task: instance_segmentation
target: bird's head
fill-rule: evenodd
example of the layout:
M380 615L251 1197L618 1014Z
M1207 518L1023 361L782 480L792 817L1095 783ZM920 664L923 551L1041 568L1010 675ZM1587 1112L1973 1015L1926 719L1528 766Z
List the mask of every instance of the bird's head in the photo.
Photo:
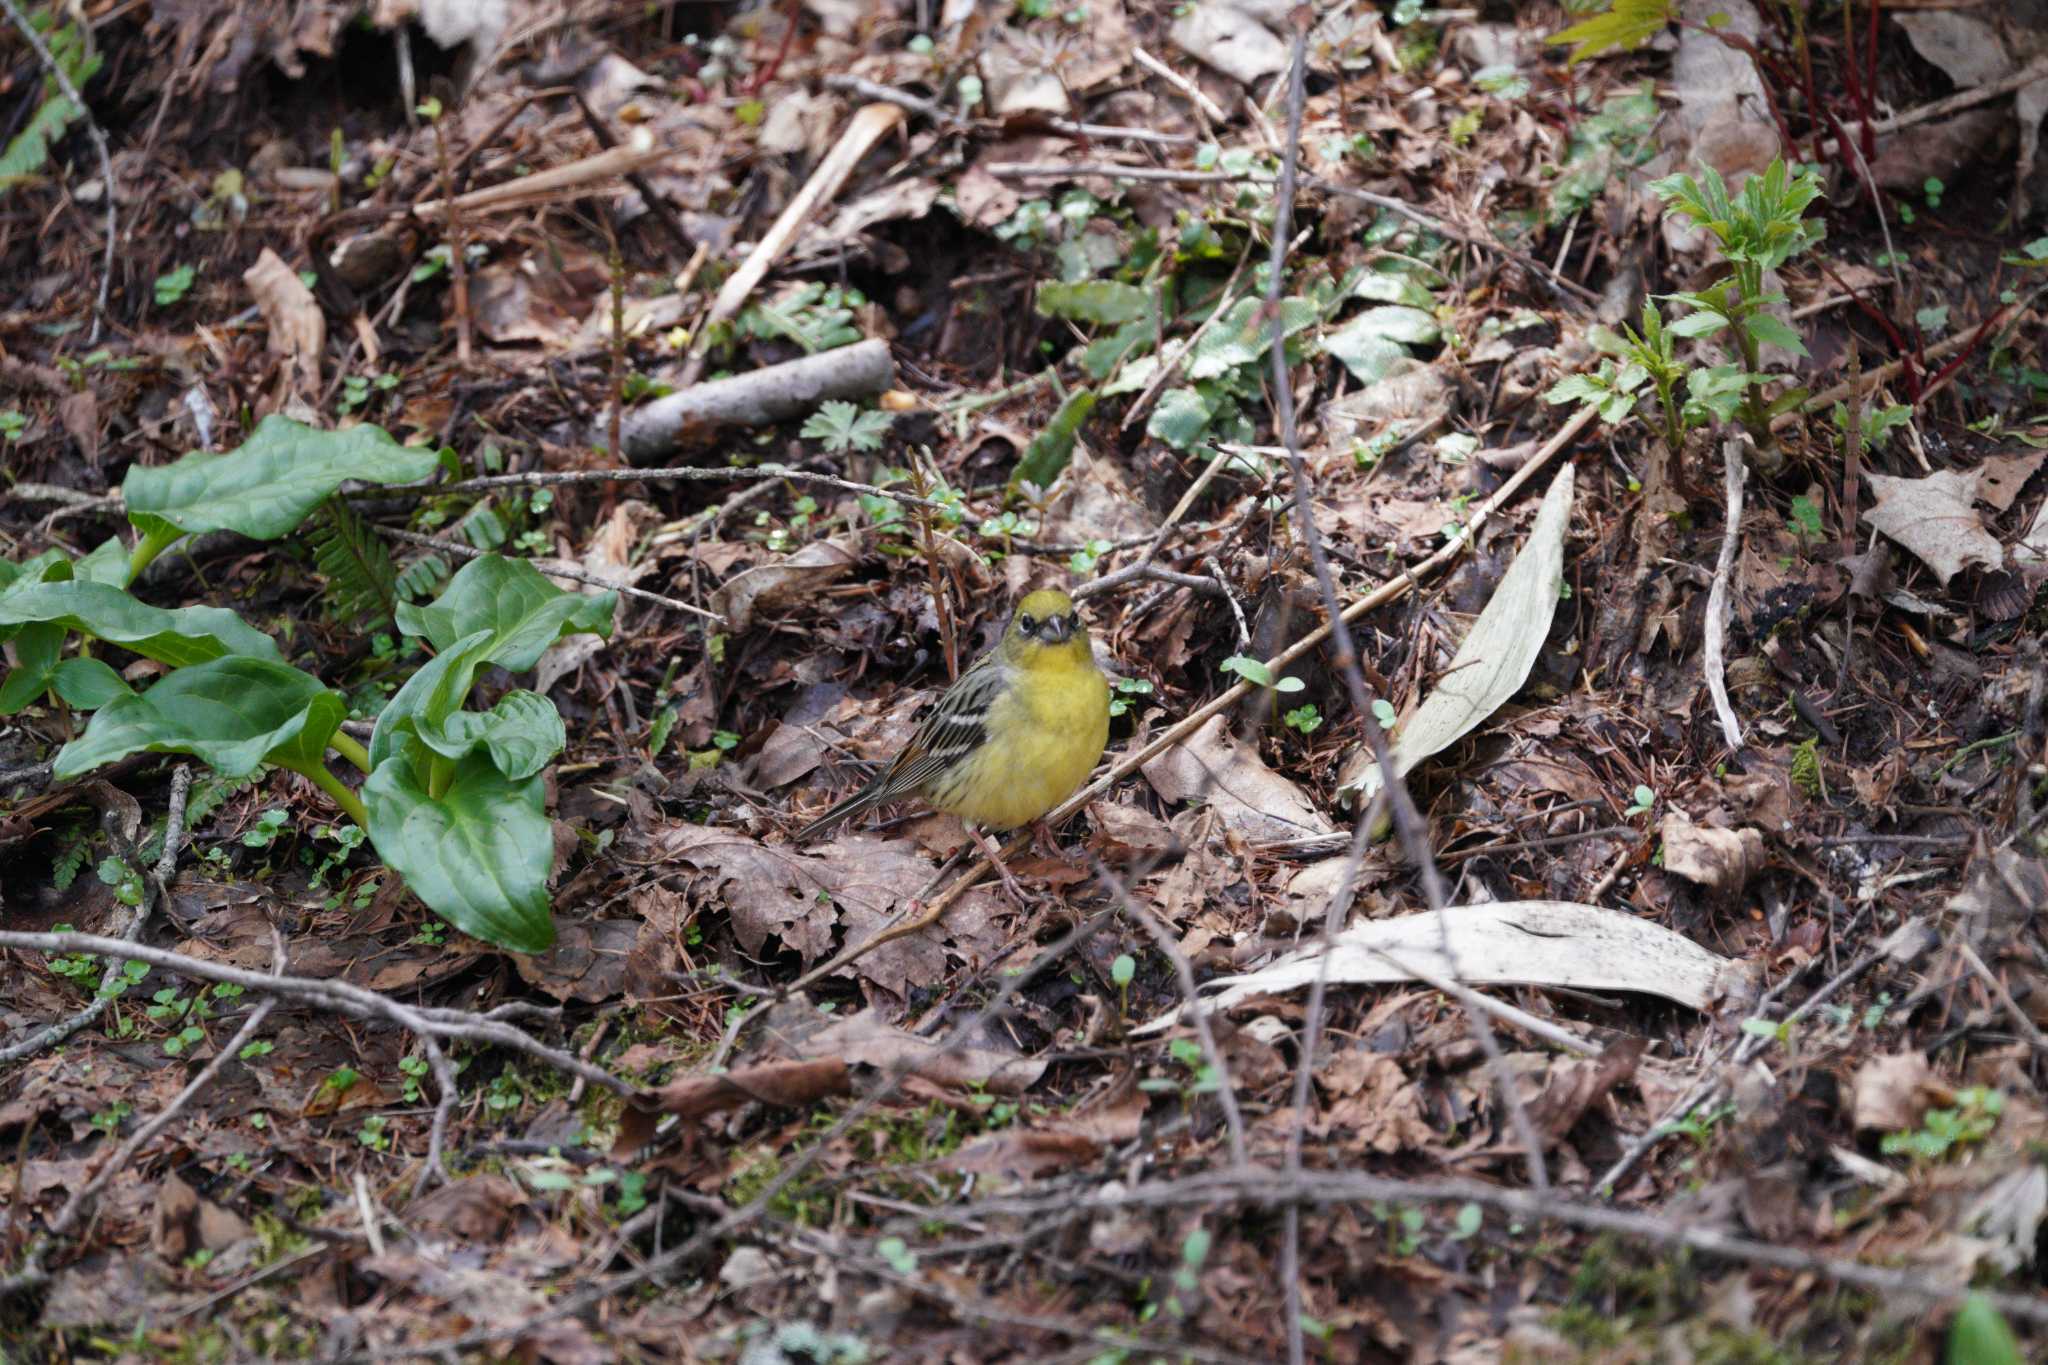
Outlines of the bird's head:
M1043 589L1027 594L1019 604L1004 637L1003 648L1010 659L1021 662L1050 662L1059 657L1068 657L1077 662L1093 658L1087 630L1067 593L1053 589Z

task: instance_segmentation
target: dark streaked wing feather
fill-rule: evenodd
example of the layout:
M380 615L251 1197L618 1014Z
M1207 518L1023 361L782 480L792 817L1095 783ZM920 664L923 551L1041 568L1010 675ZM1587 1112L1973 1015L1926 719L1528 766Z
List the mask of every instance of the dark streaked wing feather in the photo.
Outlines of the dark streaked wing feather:
M913 793L984 743L987 711L1009 681L996 655L992 653L966 672L942 697L933 711L883 776L891 796Z
M917 794L924 785L984 743L986 712L1008 681L996 652L992 650L960 677L937 702L934 710L898 755L861 790L838 803L797 833L796 842L804 842L858 812L897 798Z

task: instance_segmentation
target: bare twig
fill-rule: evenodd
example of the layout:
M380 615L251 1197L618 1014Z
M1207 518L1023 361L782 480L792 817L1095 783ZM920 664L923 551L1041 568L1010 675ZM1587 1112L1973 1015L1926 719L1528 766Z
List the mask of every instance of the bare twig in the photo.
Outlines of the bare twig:
M1472 1179L1402 1180L1343 1170L1276 1172L1254 1166L1245 1170L1208 1172L1173 1181L1100 1186L1082 1194L1069 1190L995 1198L955 1207L920 1210L921 1218L958 1224L1014 1217L1034 1225L1101 1218L1122 1209L1212 1208L1228 1204L1263 1207L1391 1204L1404 1207L1441 1203L1474 1203L1520 1220L1546 1219L1652 1246L1687 1249L1732 1262L1808 1274L1912 1304L1932 1307L1951 1304L1970 1291L1966 1269L1945 1283L1930 1266L1881 1267L1730 1234L1694 1218L1663 1217L1606 1208L1539 1191L1498 1186ZM2009 1319L2048 1325L2048 1300L2038 1295L1980 1290Z
M546 1044L504 1021L517 1011L504 1007L482 1014L446 1008L406 1005L378 993L342 980L267 975L162 949L99 935L76 933L29 933L0 931L0 948L51 953L93 953L142 961L195 978L236 984L265 995L281 995L357 1017L387 1019L420 1036L500 1046L517 1051L621 1095L637 1095L637 1087L565 1051Z
M1709 595L1704 634L1703 666L1708 688L1724 740L1732 754L1740 752L1743 746L1741 727L1730 703L1725 676L1725 643L1729 613L1729 585L1740 540L1746 470L1745 439L1723 440L1725 503L1725 530Z

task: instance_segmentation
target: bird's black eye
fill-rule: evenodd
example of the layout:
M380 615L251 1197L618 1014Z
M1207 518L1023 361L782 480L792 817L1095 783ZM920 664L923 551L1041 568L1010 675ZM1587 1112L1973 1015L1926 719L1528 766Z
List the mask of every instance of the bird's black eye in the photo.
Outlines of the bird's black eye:
M1070 634L1078 634L1082 628L1082 623L1077 611L1068 615L1067 624Z
M1018 622L1020 630L1027 635L1034 634L1038 626L1036 621L1030 614L1021 614Z

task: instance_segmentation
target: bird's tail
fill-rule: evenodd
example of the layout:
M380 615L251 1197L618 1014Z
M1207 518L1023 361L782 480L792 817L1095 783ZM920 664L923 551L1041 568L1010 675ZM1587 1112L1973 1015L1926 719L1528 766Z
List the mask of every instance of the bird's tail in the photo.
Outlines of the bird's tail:
M793 839L799 844L807 842L855 815L880 803L886 796L882 782L876 781L870 783L859 791L839 802L797 832Z

